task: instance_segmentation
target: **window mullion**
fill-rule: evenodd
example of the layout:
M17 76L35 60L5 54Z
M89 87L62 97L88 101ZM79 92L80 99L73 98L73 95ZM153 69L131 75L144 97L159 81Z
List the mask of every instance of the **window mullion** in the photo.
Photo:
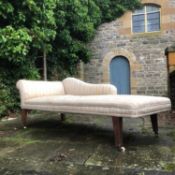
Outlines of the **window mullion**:
M144 13L145 19L145 32L147 32L147 16L146 5L145 7L145 15Z

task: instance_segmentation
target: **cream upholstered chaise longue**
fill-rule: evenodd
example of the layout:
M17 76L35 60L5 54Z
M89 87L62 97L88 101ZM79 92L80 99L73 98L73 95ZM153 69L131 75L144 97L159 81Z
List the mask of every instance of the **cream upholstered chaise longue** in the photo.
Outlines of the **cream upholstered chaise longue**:
M33 110L54 111L62 113L71 113L88 114L109 116L112 117L113 126L115 139L115 144L118 148L122 148L123 144L122 139L122 118L125 117L135 118L150 115L153 129L156 135L158 134L158 130L157 113L165 111L169 111L171 108L171 103L169 98L163 97L144 96L130 95L117 95L117 90L115 86L108 84L94 84L86 83L80 80L73 78L67 78L62 81L42 81L20 80L17 83L17 88L19 89L20 95L22 112L21 113L21 119L24 126L26 126L27 118L27 114L28 110Z

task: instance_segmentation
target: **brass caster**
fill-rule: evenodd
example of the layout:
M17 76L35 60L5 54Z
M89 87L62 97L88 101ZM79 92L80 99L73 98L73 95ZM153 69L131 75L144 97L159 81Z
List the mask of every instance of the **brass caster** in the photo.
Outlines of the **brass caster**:
M122 152L126 152L126 148L122 146L123 147L119 147L119 151Z

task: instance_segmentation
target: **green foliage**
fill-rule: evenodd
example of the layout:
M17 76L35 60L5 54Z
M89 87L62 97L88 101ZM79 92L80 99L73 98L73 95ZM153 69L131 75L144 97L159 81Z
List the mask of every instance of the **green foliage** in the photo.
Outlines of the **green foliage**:
M17 1L8 1L4 0L0 2L0 21L1 19L0 28L0 107L0 116L9 110L15 109L18 105L17 101L19 101L16 88L15 87L16 81L21 78L32 79L36 79L40 78L38 70L35 63L38 58L42 52L44 47L46 52L52 51L52 45L51 41L55 38L56 32L55 14L54 10L56 7L57 0L43 0L37 1L33 0Z
M9 14L13 14L11 13L15 10L14 9L11 3L9 2L4 1L6 0L1 0L0 3L0 17L4 18L2 19L7 19Z
M77 64L81 60L84 62L88 62L91 55L87 47L87 43L93 38L96 29L102 22L106 22L114 19L120 16L127 10L132 10L139 5L139 0L131 0L133 1L125 0L26 0L20 1L0 0L0 21L1 19L0 28L0 115L3 114L8 110L15 109L18 105L17 101L19 100L15 86L17 80L23 78L32 79L36 79L40 78L40 70L37 68L41 68L43 53L47 53L48 69L50 77L54 77L60 79L64 77L75 73Z
M10 95L9 88L5 85L1 83L0 86L0 114L5 114L5 113L8 109L9 107L13 107L13 102L10 98Z
M7 26L1 29L0 30L0 51L1 49L0 55L0 59L8 59L9 62L17 63L25 60L25 56L28 54L29 46L29 45L32 40L31 36L28 34L28 30L25 28L21 28L16 30L11 26Z

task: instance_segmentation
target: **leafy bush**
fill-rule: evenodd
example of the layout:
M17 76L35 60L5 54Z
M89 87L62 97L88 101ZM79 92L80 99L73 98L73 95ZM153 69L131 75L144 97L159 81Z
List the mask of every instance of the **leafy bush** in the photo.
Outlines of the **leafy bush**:
M0 87L0 114L2 114L2 115L6 113L8 109L12 107L13 109L13 104L14 104L12 100L10 98L11 95L10 94L9 88L3 84L1 82Z

